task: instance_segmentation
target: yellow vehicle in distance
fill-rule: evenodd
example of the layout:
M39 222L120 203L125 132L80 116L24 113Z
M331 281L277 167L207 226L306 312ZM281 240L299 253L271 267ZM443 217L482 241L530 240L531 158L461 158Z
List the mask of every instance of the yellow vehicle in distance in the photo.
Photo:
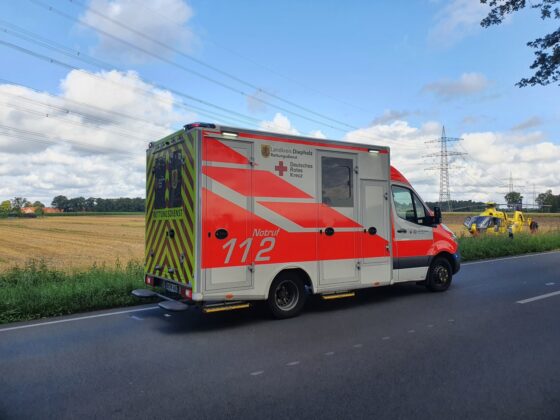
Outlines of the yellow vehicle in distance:
M470 216L465 218L464 225L472 236L476 236L480 234L488 234L497 235L508 234L511 238L515 234L524 232L536 233L539 224L530 217L526 217L519 208L515 209L513 216L509 217L507 213L497 209L497 204L494 202L487 202L485 210L477 216Z

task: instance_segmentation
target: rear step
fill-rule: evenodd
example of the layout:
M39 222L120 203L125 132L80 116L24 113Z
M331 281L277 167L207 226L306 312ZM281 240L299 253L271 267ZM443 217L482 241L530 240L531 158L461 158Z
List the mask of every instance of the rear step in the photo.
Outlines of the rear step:
M334 292L336 293L322 294L321 297L324 300L331 300L335 299L353 297L355 296L355 292Z
M140 298L149 298L158 297L164 300L163 302L159 302L158 306L165 310L174 311L184 311L189 309L189 305L173 299L169 297L148 289L135 289L130 293L134 296Z
M158 297L164 300L158 303L158 306L169 311L184 311L189 309L189 307L194 306L182 302L148 289L136 289L131 292L133 296L141 298L147 298ZM207 304L201 307L204 313L211 313L250 308L251 304L247 302L239 301L233 301L231 302L223 303Z

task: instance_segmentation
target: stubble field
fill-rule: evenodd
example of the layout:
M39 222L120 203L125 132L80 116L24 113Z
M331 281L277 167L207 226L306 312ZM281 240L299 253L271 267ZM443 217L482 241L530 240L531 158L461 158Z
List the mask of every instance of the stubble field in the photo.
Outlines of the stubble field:
M43 261L48 267L61 270L88 268L94 264L114 266L118 260L122 265L134 260L141 260L143 256L144 232L144 215L127 216L121 216L46 217L31 219L0 219L0 272L15 266L22 266L31 260Z

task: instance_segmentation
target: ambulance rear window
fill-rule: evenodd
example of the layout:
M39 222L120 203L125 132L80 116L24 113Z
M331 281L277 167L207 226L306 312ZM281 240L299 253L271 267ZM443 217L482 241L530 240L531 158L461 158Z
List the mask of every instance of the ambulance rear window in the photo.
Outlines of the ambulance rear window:
M166 181L165 179L166 175L166 164L165 157L160 157L155 159L154 176L155 185L154 192L155 195L154 200L154 209L161 209L166 207L165 199Z
M353 160L349 159L332 157L322 157L322 202L333 207L353 207L354 204L352 175L353 173Z

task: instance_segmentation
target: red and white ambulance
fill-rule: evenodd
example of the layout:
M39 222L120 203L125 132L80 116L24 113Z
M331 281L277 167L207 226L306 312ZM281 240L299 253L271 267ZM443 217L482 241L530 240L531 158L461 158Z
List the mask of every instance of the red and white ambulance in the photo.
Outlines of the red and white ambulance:
M455 235L441 223L441 213L438 208L431 212L403 175L390 165L390 151L387 147L278 134L193 122L182 130L149 145L147 152L147 187L145 283L153 288L134 290L133 295L140 297L160 296L163 300L159 305L168 310L184 310L190 305L201 305L206 313L248 307L251 301L266 300L273 315L279 318L295 316L300 312L308 295L315 294L327 299L353 296L356 289L390 285L402 282L423 282L430 291L445 291L461 265Z

